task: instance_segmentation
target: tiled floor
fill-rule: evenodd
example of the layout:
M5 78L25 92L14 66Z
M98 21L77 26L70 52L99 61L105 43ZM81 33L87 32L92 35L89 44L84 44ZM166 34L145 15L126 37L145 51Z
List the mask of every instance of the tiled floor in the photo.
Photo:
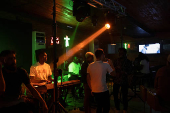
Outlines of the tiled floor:
M68 106L67 104L66 108L69 113L84 113L84 111L80 111L79 107L80 109L83 105L84 98L78 99L73 99L71 94L69 93L67 97L67 102ZM128 103L128 113L144 113L144 104L137 96L135 99L135 97L131 99ZM115 113L114 110L115 108L113 95L112 97L111 95L110 100L111 106L110 113ZM150 113L150 109L148 105L146 103L145 112L146 113ZM91 109L92 113L95 113L96 112L96 108L94 105ZM133 94L133 93L130 89L129 91L129 96L132 96ZM153 110L152 113L160 113L162 112L158 112L157 110L157 112ZM121 103L121 108L122 110L123 106ZM168 113L167 111L166 113Z

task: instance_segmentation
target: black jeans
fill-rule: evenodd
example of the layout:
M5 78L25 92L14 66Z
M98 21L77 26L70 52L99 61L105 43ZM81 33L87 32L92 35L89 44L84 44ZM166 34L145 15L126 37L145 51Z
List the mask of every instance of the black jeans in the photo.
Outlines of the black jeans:
M118 99L118 95L120 87L121 86L121 91L123 100L123 104L124 108L123 110L127 110L128 106L128 84L120 85L121 84L114 84L113 87L113 93L115 106L117 110L120 110L120 100Z
M86 82L85 84L84 82L84 94L85 92L84 103L85 113L91 113L91 101L92 95L91 94L91 90Z
M97 105L97 109L96 113L105 113L109 113L110 107L110 100L109 91L104 91L106 92L94 93L92 94L96 97L95 98ZM103 108L103 112L102 111Z

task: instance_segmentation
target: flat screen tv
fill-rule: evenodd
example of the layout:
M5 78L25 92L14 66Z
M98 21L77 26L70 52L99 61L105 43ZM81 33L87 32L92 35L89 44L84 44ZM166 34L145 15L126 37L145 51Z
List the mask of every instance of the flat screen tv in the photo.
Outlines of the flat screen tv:
M156 44L145 44L139 45L139 52L143 53L144 54L159 54L160 52L160 44L158 43L154 43Z

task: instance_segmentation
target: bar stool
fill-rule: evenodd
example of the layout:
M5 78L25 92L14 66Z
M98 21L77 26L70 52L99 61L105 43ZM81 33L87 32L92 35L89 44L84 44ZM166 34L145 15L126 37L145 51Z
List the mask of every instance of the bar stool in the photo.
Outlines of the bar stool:
M156 111L161 111L161 113L165 112L169 112L169 110L160 105L158 97L156 94L150 91L147 91L147 103L150 107L150 113L152 113L152 109Z
M147 99L147 89L142 85L140 85L140 94L141 98L144 103L144 113L145 113L145 106Z

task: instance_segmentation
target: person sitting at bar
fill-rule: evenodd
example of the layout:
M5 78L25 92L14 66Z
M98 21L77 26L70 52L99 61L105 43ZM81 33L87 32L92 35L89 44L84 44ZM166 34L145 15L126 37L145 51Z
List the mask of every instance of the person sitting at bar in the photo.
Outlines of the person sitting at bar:
M30 78L31 82L35 83L44 82L51 83L52 79L51 74L52 76L52 72L50 67L49 64L45 63L47 60L47 55L45 51L43 50L36 50L36 58L38 62L32 66L31 65L30 72Z
M1 56L3 57L3 61L0 61L0 113L28 113L31 109L29 105L28 107L28 103L25 103L23 98L22 98L20 94L21 92L21 84L24 83L25 85L34 97L39 100L43 108L44 113L46 113L48 112L48 108L45 101L43 99L37 90L30 84L30 80L26 70L17 67L16 64L16 53L13 51L9 50L5 50L1 52ZM2 69L2 63L4 67ZM32 110L34 111L35 109L33 108Z
M70 63L68 67L69 75L69 80L75 80L80 79L81 75L80 74L81 66L79 62L78 63L78 59L75 55L75 57L73 57L73 62Z
M75 57L73 57L73 62L70 63L68 67L68 72L69 72L68 76L69 78L68 79L69 81L74 80L80 80L81 78L80 72L81 68L81 66L79 62L78 63L78 59L75 55ZM74 87L72 89L72 96L74 97L78 96L77 97L79 96L79 98L82 94L82 87L81 89L82 85L82 83L80 86ZM78 94L80 95L76 95L75 93L76 91L80 92Z
M115 74L115 70L112 62L109 58L108 60L108 64L107 62L103 62L105 59L104 51L102 49L98 49L95 51L96 61L90 64L87 69L87 82L95 98L97 104L97 108L96 113L109 113L110 107L110 100L109 91L107 87L106 80L106 76L107 72L111 74L113 77Z
M170 55L168 55L167 60L167 65L159 69L156 74L155 80L154 87L156 91L156 95L158 95L159 101L161 105L169 110L170 110Z
M94 54L91 52L87 52L85 55L85 60L82 65L81 70L82 80L84 87L85 98L84 99L84 107L85 113L91 113L91 104L90 100L92 97L91 93L91 89L89 87L87 83L87 69L88 65L94 61Z
M119 48L118 53L119 51L119 58L114 61L115 71L116 69L116 75L113 82L114 82L113 89L114 102L115 104L116 109L116 113L120 113L120 102L118 98L118 95L120 87L121 87L121 89L123 100L123 104L124 108L123 109L123 113L127 113L128 105L128 78L131 75L132 71L132 62L128 59L127 58L127 52L125 48Z

